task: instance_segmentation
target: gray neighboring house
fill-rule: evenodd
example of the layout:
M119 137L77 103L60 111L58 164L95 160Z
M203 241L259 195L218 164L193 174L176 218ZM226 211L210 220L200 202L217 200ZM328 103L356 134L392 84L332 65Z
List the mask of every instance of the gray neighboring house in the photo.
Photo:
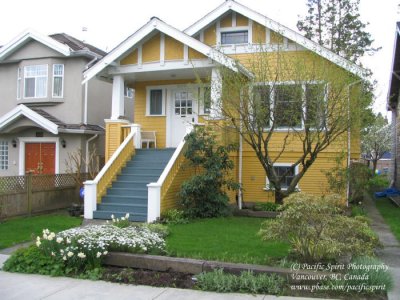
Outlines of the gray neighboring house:
M110 117L111 105L112 85L108 82L95 79L82 86L82 73L103 57L106 52L63 33L46 36L28 29L0 49L0 176L24 175L28 172L47 174L65 173L68 154L81 149L85 158L88 154L87 149L92 149L93 145L97 146L98 161L102 161L104 157L104 120Z
M395 39L392 66L390 77L390 81L388 94L387 109L392 112L392 136L393 134L391 169L390 173L392 178L392 184L398 188L400 188L400 116L399 112L400 82L400 22L396 22Z

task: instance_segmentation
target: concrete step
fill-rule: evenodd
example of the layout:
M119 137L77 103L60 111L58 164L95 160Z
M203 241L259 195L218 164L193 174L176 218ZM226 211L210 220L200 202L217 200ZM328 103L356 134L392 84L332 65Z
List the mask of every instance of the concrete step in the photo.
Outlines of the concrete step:
M112 187L107 190L107 196L117 195L128 196L142 196L147 198L148 192L148 191L147 187L141 188L124 188Z
M117 176L117 181L120 180L124 181L137 182L145 182L143 183L157 182L159 175L146 175L136 174L132 174L124 175L126 174L122 174Z
M147 196L135 197L131 197L117 196L114 195L110 196L104 196L102 199L102 203L107 204L119 203L124 204L133 205L131 204L147 205Z
M147 204L141 204L143 205L137 204L133 204L115 203L109 204L103 203L97 205L97 211L110 211L118 213L127 213L131 214L132 213L136 213L147 214Z

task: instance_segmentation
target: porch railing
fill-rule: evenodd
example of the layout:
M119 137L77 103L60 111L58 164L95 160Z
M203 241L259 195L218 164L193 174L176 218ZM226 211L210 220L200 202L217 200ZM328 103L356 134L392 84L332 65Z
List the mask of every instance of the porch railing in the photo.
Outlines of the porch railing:
M137 132L135 130L131 130L122 143L107 162L106 164L93 181L85 181L85 189L84 214L85 218L89 219L93 219L93 213L96 209L96 205L101 201L102 196L104 196L107 189L126 163L135 153L135 136Z
M157 182L147 184L148 190L148 204L147 221L152 222L156 221L160 217L161 211L161 206L166 197L169 190L173 183L185 160L184 153L187 146L185 139L183 139L177 147L167 165L164 169ZM190 133L194 128L191 126L186 129L186 134Z

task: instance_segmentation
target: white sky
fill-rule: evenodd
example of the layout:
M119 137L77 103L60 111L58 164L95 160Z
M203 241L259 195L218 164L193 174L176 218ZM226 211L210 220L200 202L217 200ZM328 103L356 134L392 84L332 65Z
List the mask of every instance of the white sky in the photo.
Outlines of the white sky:
M224 0L121 0L106 1L76 0L59 1L51 0L21 0L17 1L3 0L1 6L0 29L0 45L3 45L27 28L31 28L44 34L63 32L84 40L105 50L109 51L147 22L152 16L156 16L174 27L183 30L223 2ZM375 47L383 47L380 51L374 55L363 59L363 63L373 71L374 77L378 82L374 110L387 116L386 107L386 101L391 65L396 21L400 19L397 7L399 0L361 0L360 11L362 20L371 24L366 28L375 40ZM241 3L295 30L298 16L306 14L306 0L237 0ZM84 34L81 27L87 27L88 31Z

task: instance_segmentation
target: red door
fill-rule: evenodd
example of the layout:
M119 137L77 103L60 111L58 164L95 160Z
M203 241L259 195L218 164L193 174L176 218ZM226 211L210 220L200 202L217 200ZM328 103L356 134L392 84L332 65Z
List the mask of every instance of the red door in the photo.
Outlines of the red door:
M42 174L55 174L55 143L27 143L25 146L25 173Z

